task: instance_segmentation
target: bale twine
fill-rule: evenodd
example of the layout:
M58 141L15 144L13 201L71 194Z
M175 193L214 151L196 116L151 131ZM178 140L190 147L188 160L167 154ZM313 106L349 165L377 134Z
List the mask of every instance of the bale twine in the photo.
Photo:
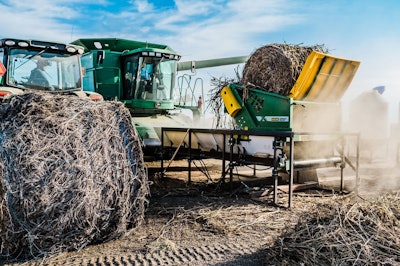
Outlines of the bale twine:
M278 44L274 43L258 48L249 58L244 67L241 82L244 86L254 86L266 91L286 96L288 96L290 91L294 85L303 67L308 56L313 50L321 52L325 52L322 46L318 45L314 46L306 46L283 44Z
M140 224L143 218L149 192L147 176L138 134L132 124L129 112L120 102L95 102L73 96L27 93L4 101L0 108L0 256L9 259L38 257L57 254L64 251L79 250L88 245L114 239L132 230Z

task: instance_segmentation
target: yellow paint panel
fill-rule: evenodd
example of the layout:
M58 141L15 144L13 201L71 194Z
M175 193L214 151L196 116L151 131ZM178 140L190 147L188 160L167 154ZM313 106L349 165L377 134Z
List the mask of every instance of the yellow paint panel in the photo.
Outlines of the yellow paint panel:
M301 99L307 91L303 88L307 88L311 87L314 82L314 79L316 75L324 57L324 55L322 54L317 53L313 51L308 57L298 78L290 93L290 97L291 97L296 100L297 99Z
M298 78L289 95L291 97L295 100L313 101L324 102L338 102L348 88L361 62L337 57L313 51L308 57Z
M242 108L240 104L236 98L234 94L229 86L225 86L221 91L221 96L228 113L233 117L235 117L237 114Z

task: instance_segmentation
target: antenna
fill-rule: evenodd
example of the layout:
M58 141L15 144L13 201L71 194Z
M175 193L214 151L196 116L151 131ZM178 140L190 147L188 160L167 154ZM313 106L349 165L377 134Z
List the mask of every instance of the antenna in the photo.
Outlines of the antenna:
M71 29L70 40L72 43L73 39L74 25L73 26L72 24Z

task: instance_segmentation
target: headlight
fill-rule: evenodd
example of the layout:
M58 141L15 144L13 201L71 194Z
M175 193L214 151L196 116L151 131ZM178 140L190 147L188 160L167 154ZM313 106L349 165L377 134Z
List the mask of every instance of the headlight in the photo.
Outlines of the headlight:
M18 41L18 46L23 47L27 47L30 45L26 42L20 41L19 43Z
M6 40L5 43L6 45L11 46L15 45L15 41L11 40Z
M76 48L71 46L68 46L66 50L71 53L75 53L76 52Z

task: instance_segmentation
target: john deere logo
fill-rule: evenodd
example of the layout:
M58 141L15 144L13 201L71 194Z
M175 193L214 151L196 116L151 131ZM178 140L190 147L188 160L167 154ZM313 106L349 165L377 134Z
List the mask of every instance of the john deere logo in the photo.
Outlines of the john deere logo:
M266 116L265 118L267 122L289 122L289 117L287 116Z

